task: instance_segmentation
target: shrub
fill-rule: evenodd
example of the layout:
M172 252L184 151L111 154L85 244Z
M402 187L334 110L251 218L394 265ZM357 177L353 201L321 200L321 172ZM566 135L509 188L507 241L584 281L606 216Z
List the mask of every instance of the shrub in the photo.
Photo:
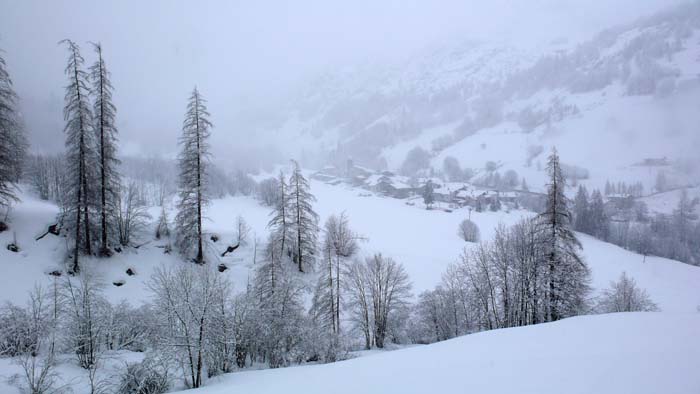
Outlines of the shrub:
M117 394L158 394L165 393L170 387L168 376L167 369L161 367L152 358L147 358L140 362L128 364L120 380L119 386L117 390Z
M478 226L473 222L465 218L460 224L458 228L458 236L467 242L479 242L480 238L480 232Z

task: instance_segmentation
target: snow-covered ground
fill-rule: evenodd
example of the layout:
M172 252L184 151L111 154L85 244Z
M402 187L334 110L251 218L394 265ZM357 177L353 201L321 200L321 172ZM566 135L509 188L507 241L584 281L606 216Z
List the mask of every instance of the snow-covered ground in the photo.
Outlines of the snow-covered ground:
M303 388L304 392L424 392L433 390L483 392L699 392L700 376L693 372L690 360L700 358L700 313L700 268L666 259L642 256L581 234L584 255L593 273L593 288L599 290L606 287L624 271L646 290L664 313L580 317L556 323L476 334L442 343L390 352L365 352L357 359L330 365L309 366L279 370L236 373L211 381L201 393L253 392L260 393L278 391L282 388ZM361 244L362 254L382 253L403 263L413 282L415 294L432 288L439 282L445 267L458 259L464 247L472 247L456 235L457 224L470 214L465 208L450 212L423 209L420 204L408 205L402 200L371 195L362 190L312 181L311 188L317 199L315 207L323 222L330 214L346 213L354 230L368 239ZM11 214L11 230L0 234L0 302L23 303L29 290L37 283L50 284L52 277L46 273L61 267L66 248L65 238L49 235L38 241L33 240L54 220L58 208L26 192ZM253 272L253 238L265 240L270 209L250 197L237 196L214 200L207 211L207 231L220 235L221 241L210 244L218 253L234 242L236 216L242 215L252 229L249 243L235 252L210 264L226 263L230 269L225 272L237 290L243 289ZM108 300L115 302L124 299L135 305L148 301L151 297L146 285L156 267L183 263L176 254L164 255L162 247L166 242L153 240L150 234L144 234L144 245L137 249L128 249L110 259L86 259L84 264L102 276ZM491 239L498 223L509 225L533 213L514 209L509 212L471 212L471 219L479 225L483 240ZM81 382L83 372L66 360L58 370ZM20 371L7 359L0 359L0 376L7 377ZM114 354L113 368L118 368L126 360L141 356L129 353ZM21 251L15 254L5 248L15 233ZM2 380L0 392L15 393ZM136 272L135 277L125 274L128 267ZM124 285L116 287L112 283L123 279Z
M422 209L419 203L412 207L401 200L367 194L361 190L343 186L333 186L312 180L312 191L317 197L315 208L323 221L332 214L347 213L352 228L366 239L361 245L361 255L368 255L379 252L402 263L409 274L416 294L432 288L439 282L446 267L457 260L464 249L474 247L457 236L457 225L470 214L465 208L450 212ZM50 283L51 277L47 273L61 267L67 245L64 238L48 235L38 242L33 239L53 221L58 210L55 205L38 200L30 193L23 193L23 201L12 212L12 229L0 234L0 260L5 273L1 279L0 301L22 302L27 291L37 283ZM586 259L592 270L594 288L606 287L624 271L634 277L637 281L664 310L693 312L700 304L700 268L661 258L643 256L581 234ZM214 200L207 211L206 231L220 235L221 241L209 244L218 254L234 242L236 217L241 214L252 229L248 245L212 263L225 263L230 269L225 272L239 290L245 286L253 270L253 238L258 237L261 243L265 242L270 209L261 205L251 197L237 196ZM124 299L136 305L149 299L146 284L154 268L163 264L181 264L177 255L165 255L161 247L167 242L152 240L147 233L144 242L149 242L138 249L128 249L108 260L86 259L88 265L102 276L108 298L114 301ZM483 240L491 239L498 224L511 225L533 213L521 210L471 213L471 219L479 226ZM4 246L12 240L15 232L21 253L10 252ZM117 288L111 283L122 280L126 283ZM126 274L128 267L137 273L134 277Z
M324 393L493 393L591 393L602 394L637 393L682 393L687 394L700 392L700 376L697 372L697 361L700 357L700 341L696 338L700 329L700 314L626 313L571 318L554 323L478 333L435 344L388 352L331 364L229 374L192 393L205 394L301 392L307 394Z

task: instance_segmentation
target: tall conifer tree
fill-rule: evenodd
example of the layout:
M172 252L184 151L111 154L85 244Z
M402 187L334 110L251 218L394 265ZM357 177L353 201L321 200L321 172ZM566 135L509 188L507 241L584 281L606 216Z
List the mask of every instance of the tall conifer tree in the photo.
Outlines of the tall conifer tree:
M6 68L6 63L0 50L0 206L7 206L18 200L16 192L16 185L19 180L27 146L26 136L17 109L17 96L12 85L12 81Z
M92 91L94 98L93 108L94 126L96 132L99 167L100 239L100 254L104 256L111 254L108 247L110 240L115 238L115 225L114 220L117 207L120 179L118 168L119 162L116 156L117 148L117 131L115 123L116 108L112 101L112 95L113 87L110 80L110 74L105 64L101 44L93 44L97 59L90 69L90 75L93 87Z
M189 99L180 141L181 151L178 158L179 170L179 194L178 211L176 217L177 244L181 253L187 257L196 250L195 263L204 264L203 237L202 223L203 219L203 210L208 204L210 199L207 186L207 171L210 155L208 141L212 124L209 119L210 115L206 106L206 101L195 87Z

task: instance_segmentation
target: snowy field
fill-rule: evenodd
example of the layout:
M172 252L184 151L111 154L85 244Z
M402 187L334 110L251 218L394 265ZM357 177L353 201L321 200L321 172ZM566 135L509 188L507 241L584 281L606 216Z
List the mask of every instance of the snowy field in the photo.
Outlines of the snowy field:
M312 181L312 191L317 197L316 209L323 223L329 215L346 212L352 228L366 239L361 245L361 254L368 255L379 252L402 263L410 276L415 294L432 288L439 282L446 267L457 260L464 249L474 247L457 236L457 225L470 214L465 208L450 213L439 210L425 210L418 205L408 206L403 200L367 195L361 190ZM592 270L594 288L606 287L624 271L636 279L639 284L663 310L688 312L695 311L700 304L700 268L662 258L642 256L580 233L586 259ZM0 242L4 245L10 242L15 231L21 252L14 254L3 247L0 256L7 274L0 289L0 301L21 302L23 295L37 283L50 283L51 278L47 273L59 268L66 249L65 239L49 235L39 241L34 240L54 219L59 209L52 204L38 200L26 192L21 203L13 210L12 219L13 230L0 234ZM225 272L240 291L247 284L253 269L253 240L256 236L262 244L265 240L270 209L260 205L254 198L237 196L214 200L207 212L206 231L220 235L221 241L209 244L219 255L229 245L234 243L234 229L237 215L243 216L252 229L248 245L212 263L225 263L230 269ZM149 233L143 241L148 243L138 249L127 250L108 261L92 258L88 264L104 278L106 294L113 301L124 299L136 306L149 298L146 285L154 268L162 264L180 264L177 256L163 254L164 241L152 241ZM479 226L483 240L491 239L498 224L510 225L533 213L518 210L509 212L471 212L471 219ZM125 271L130 268L137 273L129 277ZM111 284L116 281L125 281L119 288ZM153 217L157 216L157 209L152 209Z

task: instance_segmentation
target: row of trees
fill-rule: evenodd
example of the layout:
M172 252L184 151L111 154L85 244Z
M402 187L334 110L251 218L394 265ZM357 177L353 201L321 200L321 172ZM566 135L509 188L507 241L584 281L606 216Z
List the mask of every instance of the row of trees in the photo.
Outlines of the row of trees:
M271 231L271 244L279 245L279 250L274 252L281 256L288 256L297 266L299 272L303 272L307 267L315 264L317 252L318 226L318 215L313 209L312 205L316 198L311 194L309 182L303 175L300 167L297 162L293 161L293 169L288 181L281 171L278 178L274 184L277 188L274 198L272 217L267 226Z
M133 232L143 225L148 215L145 210L146 199L143 193L144 187L132 182L126 186L122 185L117 149L116 108L112 101L113 88L100 44L93 44L97 59L88 71L84 71L84 59L76 42L64 40L69 52L68 62L65 72L69 82L66 88L64 115L66 122L66 169L59 174L52 174L56 167L55 163L40 157L35 158L33 179L42 196L49 198L59 195L57 199L62 203L61 224L74 240L71 271L76 273L80 271L79 254L91 255L96 247L100 256L111 256L113 244L128 245ZM209 140L211 126L205 100L195 87L189 99L180 139L177 215L175 222L177 247L183 256L192 257L197 264L204 264L205 256L202 222L204 210L210 199ZM159 202L162 206L167 192L165 185L159 185ZM64 179L64 186L58 187L44 178Z
M594 203L590 206L582 204L585 189L580 189L574 204L575 216L571 213L564 192L565 184L557 155L554 151L549 158L547 169L550 177L545 210L539 215L508 228L499 226L492 241L479 243L474 249L464 252L458 262L450 266L444 274L441 282L435 289L421 293L412 316L410 335L412 341L420 343L435 342L478 331L548 322L585 313L598 312L646 311L656 310L656 306L642 289L637 288L635 281L624 274L595 300L590 297L590 271L579 253L581 247L573 231L575 225L595 231L598 227L600 218L595 215L602 213L602 199L599 192L594 192ZM460 226L460 235L469 240L463 228L472 229L468 223Z

